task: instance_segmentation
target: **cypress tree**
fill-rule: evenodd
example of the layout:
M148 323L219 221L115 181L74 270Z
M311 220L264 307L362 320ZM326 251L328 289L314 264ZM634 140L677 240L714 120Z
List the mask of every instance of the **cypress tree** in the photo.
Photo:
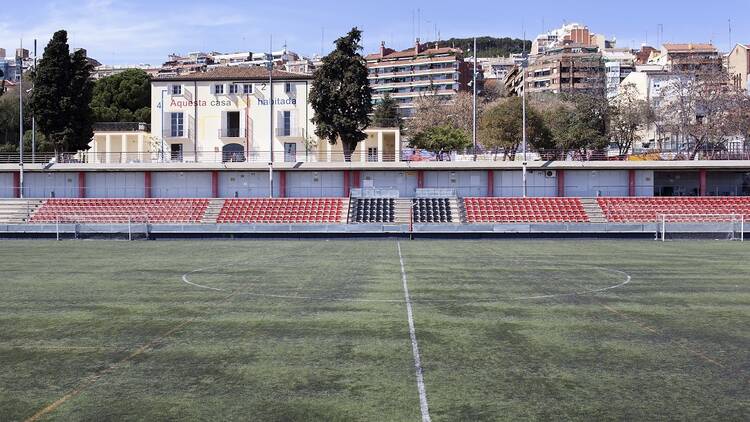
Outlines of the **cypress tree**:
M334 50L322 59L323 65L316 71L310 94L310 103L315 112L312 122L316 125L316 135L332 144L341 140L346 162L351 160L351 154L358 143L367 137L363 130L370 124L369 114L372 110L371 90L367 77L369 73L364 60L359 52L362 48L360 44L362 32L355 27L347 35L336 40Z
M69 128L68 132L70 135L66 147L71 151L82 149L86 149L93 136L93 114L90 106L92 98L94 84L90 77L91 75L92 66L88 61L82 49L78 50L72 55L71 62L71 79L70 83L71 91L71 108L69 120Z
M66 148L72 135L69 123L71 116L71 73L72 67L66 31L60 30L55 33L45 49L43 55L34 72L34 89L32 97L32 105L39 129L54 146L55 152L60 152Z

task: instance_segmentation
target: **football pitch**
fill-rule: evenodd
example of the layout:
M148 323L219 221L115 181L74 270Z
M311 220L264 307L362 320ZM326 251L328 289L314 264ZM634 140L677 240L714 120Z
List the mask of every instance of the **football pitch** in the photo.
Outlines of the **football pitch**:
M750 411L750 245L737 242L571 241L529 241L288 240L284 241L171 241L159 242L77 241L8 241L0 243L0 421L67 420L434 421L557 420L749 420Z

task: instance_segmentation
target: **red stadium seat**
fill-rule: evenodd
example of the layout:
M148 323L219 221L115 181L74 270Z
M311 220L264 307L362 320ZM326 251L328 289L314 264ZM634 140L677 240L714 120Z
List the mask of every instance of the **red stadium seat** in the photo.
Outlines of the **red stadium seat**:
M75 222L84 223L125 223L129 221L136 222L165 223L187 223L198 222L202 219L209 204L209 199L95 199L49 199L43 202L42 206L33 214L30 220L33 223Z
M711 219L710 215L744 215L746 219L750 216L750 197L605 197L596 199L608 221L613 222L630 222L635 223L656 221L659 215L671 214L670 221L680 221L680 215L684 215L684 222Z
M217 223L240 223L307 224L311 223L330 224L340 223L343 216L343 200L339 198L286 198L242 199L233 198L225 201L217 219Z
M532 223L555 222L588 222L589 219L579 198L482 198L470 197L464 199L467 222L472 223Z

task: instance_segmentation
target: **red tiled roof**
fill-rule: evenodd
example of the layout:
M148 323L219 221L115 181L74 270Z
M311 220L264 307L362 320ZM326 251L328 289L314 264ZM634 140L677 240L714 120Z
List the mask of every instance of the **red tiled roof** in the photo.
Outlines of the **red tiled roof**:
M163 76L155 79L159 80L191 81L222 80L236 81L247 80L267 80L269 76L268 69L261 67L243 67L228 66L224 67L220 67L204 72L195 72L183 75L171 76ZM277 70L273 70L273 78L280 80L311 80L312 76Z
M717 52L716 48L711 44L701 43L690 43L686 44L663 44L664 48L668 53L683 52Z
M415 57L421 55L455 54L461 54L462 50L457 48L445 47L434 48L420 49L419 54L415 54L414 47L400 51L388 53L383 56L378 53L369 54L365 58L366 60L383 59L393 59L409 57Z

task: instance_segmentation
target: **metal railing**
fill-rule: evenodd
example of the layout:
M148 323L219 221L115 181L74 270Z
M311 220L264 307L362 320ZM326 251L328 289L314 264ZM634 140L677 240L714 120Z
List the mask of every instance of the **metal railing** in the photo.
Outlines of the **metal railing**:
M228 128L224 129L220 129L218 130L218 134L219 138L239 138L241 135L240 128Z
M204 151L183 151L179 153L152 151L102 152L87 151L58 153L38 152L33 156L26 152L23 157L24 163L51 164L80 164L181 163L189 162L202 163L246 162L256 163L281 162L395 162L443 161L522 162L524 156L519 152L477 150L476 156L472 150L437 153L409 148L402 149L398 155L392 151L377 152L360 147L348 156L340 151L332 152L316 150L297 150L295 154L285 154L282 149L275 151L271 160L271 152L266 150L257 150L224 152L220 150ZM526 161L557 161L580 162L603 161L683 161L689 158L689 153L671 152L619 155L615 152L603 150L592 151L540 150L527 153ZM735 160L750 160L750 148L746 151L701 151L692 159L696 161ZM19 153L0 153L0 164L19 164ZM302 137L303 128L291 132L290 137Z
M274 131L276 136L281 137L293 137L304 138L305 134L304 128L290 127L277 127Z
M150 132L150 125L146 123L142 122L102 122L98 123L94 123L93 128L94 132Z

